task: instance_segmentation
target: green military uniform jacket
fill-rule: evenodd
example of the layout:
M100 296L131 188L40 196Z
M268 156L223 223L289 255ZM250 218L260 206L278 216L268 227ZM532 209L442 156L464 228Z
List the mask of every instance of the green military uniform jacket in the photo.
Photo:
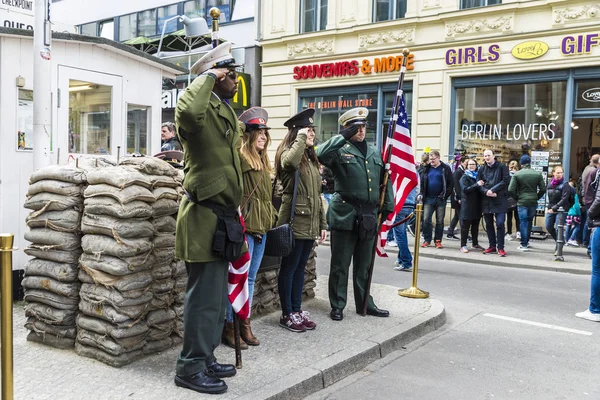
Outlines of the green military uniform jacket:
M263 235L274 226L277 214L272 202L272 188L270 174L264 169L259 171L252 168L242 155L241 158L241 163L243 175L243 189L242 212L245 221L247 233L250 233Z
M368 145L366 156L355 146L341 135L337 135L317 147L316 151L319 161L333 171L335 192L332 197L327 214L327 221L331 229L342 230L354 230L357 217L357 212L352 203L359 204L379 205L380 186L383 182L384 170L384 164L380 153L373 145ZM390 182L387 187L382 213L382 221L394 208L393 188Z
M318 239L321 230L325 230L327 226L321 194L321 188L322 182L318 167L309 161L307 168L300 169L294 220L292 225L295 239ZM307 134L299 133L289 149L283 150L280 159L282 169L281 178L283 189L282 203L279 212L278 226L290 222L293 191L296 170L300 167L301 161L306 149L306 142Z
M184 189L200 202L206 200L234 210L240 206L242 198L242 171L238 149L242 133L235 113L229 105L223 102L212 91L215 81L212 76L202 75L195 79L178 101L175 113L177 133L184 150ZM188 262L208 262L222 260L212 252L213 235L216 229L217 218L211 209L196 204L184 196L179 209L176 234L176 257Z

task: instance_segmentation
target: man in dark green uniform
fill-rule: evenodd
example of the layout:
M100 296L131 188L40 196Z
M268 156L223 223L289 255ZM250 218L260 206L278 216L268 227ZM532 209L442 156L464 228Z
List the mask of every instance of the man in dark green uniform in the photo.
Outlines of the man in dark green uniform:
M242 173L238 150L241 133L235 111L223 100L232 98L237 90L236 64L231 55L231 43L223 43L212 50L195 63L190 72L200 75L190 85L177 103L175 115L178 136L184 148L185 177L183 186L186 192L179 209L176 236L176 257L185 260L188 276L184 305L184 330L183 347L177 361L175 385L205 393L224 393L228 387L220 378L233 376L236 372L234 365L218 364L213 352L220 342L228 298L227 293L228 261L213 249L215 232L220 231L217 226L218 214L228 216L234 214L241 203L242 193Z
M384 219L393 209L393 191L389 184L383 209L378 211L380 190L384 173L384 164L380 153L377 148L365 142L368 109L360 107L347 111L339 118L339 122L344 128L340 133L319 146L316 152L320 162L332 170L334 177L334 193L331 200L327 215L327 220L331 230L331 269L329 279L329 301L332 309L330 315L333 320L339 321L343 319L343 310L346 306L348 279L350 262L353 262L353 282L355 306L358 314L362 313L370 264L373 254L373 248L377 233L377 212L381 211ZM390 312L378 308L374 303L373 298L369 295L367 314L380 317L388 317Z

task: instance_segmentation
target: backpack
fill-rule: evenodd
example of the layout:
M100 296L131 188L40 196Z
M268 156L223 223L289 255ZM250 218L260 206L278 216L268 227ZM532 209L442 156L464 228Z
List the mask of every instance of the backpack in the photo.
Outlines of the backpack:
M575 201L576 189L570 185L567 183L569 182L564 182L559 185L557 189L562 193L563 188L566 183L569 187L570 191L569 197L568 200L568 206L566 209L567 211L574 205Z

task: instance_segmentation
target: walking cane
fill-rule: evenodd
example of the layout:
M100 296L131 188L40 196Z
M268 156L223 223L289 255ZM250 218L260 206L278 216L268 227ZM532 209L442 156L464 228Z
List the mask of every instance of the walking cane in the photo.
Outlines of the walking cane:
M377 236L373 246L370 267L369 267L361 316L366 316L368 305L370 295L370 291L378 241L379 241L379 233L382 223L382 217L381 210L384 204L389 178L389 165L391 157L392 147L391 140L395 131L396 120L388 126L387 139L387 156L383 163L386 167L382 186L380 192L377 225ZM400 76L398 83L397 90L393 105L392 115L396 115L400 104L400 94L403 88L404 77L405 75L408 58L410 53L409 49L403 49L403 55Z
M239 319L235 311L233 314L234 336L235 355L236 361L236 368L242 368L242 356L240 338L240 324ZM209 11L209 15L211 16L212 20L212 49L216 48L219 44L218 31L218 27L220 14L220 10L216 7L212 7Z

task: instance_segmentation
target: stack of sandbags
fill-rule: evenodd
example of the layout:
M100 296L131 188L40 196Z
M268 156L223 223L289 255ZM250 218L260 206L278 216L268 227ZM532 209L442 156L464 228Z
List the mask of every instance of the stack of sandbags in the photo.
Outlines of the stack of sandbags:
M254 292L252 304L252 314L265 314L273 311L280 307L280 303L278 289L278 279L279 269L272 269L265 271L261 271L259 268L255 282Z
M81 282L79 309L83 315L78 318L77 342L75 348L78 354L97 359L113 366L123 366L142 356L150 329L144 322L144 318L151 309L153 276L155 261L153 251L154 226L151 220L155 201L150 178L133 168L116 166L91 170L87 175L89 185L84 193L84 212L81 223L83 252L81 256L79 278Z
M305 273L303 297L304 299L311 298L315 298L315 291L317 275L316 266L316 261L317 255L315 249L317 244L315 242L307 263L305 270Z
M80 218L83 201L82 194L86 184L85 170L72 166L51 166L40 169L32 174L24 207L33 210L28 216L26 222L30 229L23 237L32 244L25 249L25 253L33 257L24 267L25 277L22 282L25 292L25 313L28 318L25 327L31 331L27 337L28 340L43 343L60 348L73 347L76 333L75 320L79 298L79 283L77 277L77 264L81 251Z

